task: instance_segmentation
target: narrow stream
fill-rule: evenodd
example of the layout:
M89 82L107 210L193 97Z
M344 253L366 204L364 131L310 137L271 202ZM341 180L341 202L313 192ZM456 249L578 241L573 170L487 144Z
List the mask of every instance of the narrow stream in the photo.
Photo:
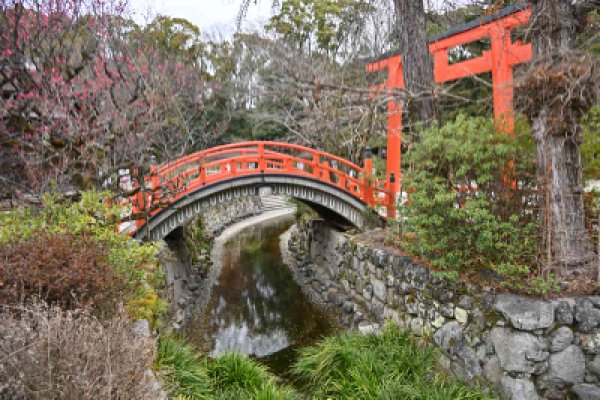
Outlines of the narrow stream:
M279 236L291 226L291 221L272 221L255 225L242 231L226 243L223 250L220 276L213 290L202 323L191 326L188 332L188 340L205 352L215 356L225 353L235 351L255 357L277 374L284 377L295 358L296 350L334 332L335 326L325 312L310 303L294 280L288 267L283 264L279 244Z

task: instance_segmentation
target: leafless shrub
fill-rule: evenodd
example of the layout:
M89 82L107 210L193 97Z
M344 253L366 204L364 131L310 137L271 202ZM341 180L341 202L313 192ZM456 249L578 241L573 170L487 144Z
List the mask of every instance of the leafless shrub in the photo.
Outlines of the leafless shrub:
M151 366L154 353L152 340L135 336L130 327L130 322L123 311L111 319L100 321L93 317L88 310L65 311L57 307L49 307L42 303L34 303L20 307L0 307L0 397L4 399L151 399L150 386L147 381L146 372Z

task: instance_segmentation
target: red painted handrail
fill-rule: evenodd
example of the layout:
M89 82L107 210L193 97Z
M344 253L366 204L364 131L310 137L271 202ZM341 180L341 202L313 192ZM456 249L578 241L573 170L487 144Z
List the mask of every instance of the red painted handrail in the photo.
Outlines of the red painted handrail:
M369 168L365 169L338 156L306 147L289 143L262 141L252 141L223 145L188 155L158 167L151 168L151 175L144 177L144 185L149 190L139 191L127 201L133 206L133 215L142 215L144 210L150 210L149 217L157 214L179 199L205 186L237 177L255 175L280 174L312 178L326 183L344 191L371 206L382 205L388 206L394 203L395 199L388 189L386 184L381 184L371 176L370 162L365 163ZM144 224L144 220L136 220L136 230Z

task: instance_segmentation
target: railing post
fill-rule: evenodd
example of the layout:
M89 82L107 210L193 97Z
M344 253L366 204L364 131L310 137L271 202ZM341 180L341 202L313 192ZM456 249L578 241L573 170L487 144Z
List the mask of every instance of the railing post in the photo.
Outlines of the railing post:
M231 160L230 163L230 172L232 176L236 176L237 170L237 164L235 160Z
M394 191L389 189L394 187L395 183L395 175L393 172L390 174L389 185L385 185L389 188L388 189L386 192L387 198L387 218L397 219L396 218L395 195Z
M374 195L373 187L374 187L373 175L372 154L370 147L367 146L365 150L364 171L364 201L372 207L374 207L375 203L373 195Z
M318 152L315 152L313 155L313 165L314 163L313 170L313 174L316 178L320 179L321 178L320 161L320 156Z
M266 169L266 161L264 157L264 144L260 143L259 145L258 143L258 149L259 163L258 161L260 172L263 173L264 173Z
M206 181L206 170L203 164L203 162L201 159L199 166L199 178L201 185L205 185Z
M329 168L329 164L326 160L323 164L323 180L326 182L331 182L330 172Z
M291 159L289 157L285 157L283 160L283 171L286 172L292 172L293 168L293 164Z
M160 178L158 174L158 170L156 166L152 165L148 168L150 169L150 174L151 190L159 189L160 185Z
M137 185L137 191L134 195L133 198L132 210L132 214L136 215L141 213L143 209L144 198L143 191L143 187L138 186L140 185L136 178L132 178L132 181L136 180L135 181L135 185Z
M162 197L160 181L160 178L158 174L158 168L154 165L149 165L149 178L148 182L150 187L146 187L147 184L146 181L144 183L145 187L148 191L146 196L147 202L147 209L152 210L153 204L158 200L159 202Z

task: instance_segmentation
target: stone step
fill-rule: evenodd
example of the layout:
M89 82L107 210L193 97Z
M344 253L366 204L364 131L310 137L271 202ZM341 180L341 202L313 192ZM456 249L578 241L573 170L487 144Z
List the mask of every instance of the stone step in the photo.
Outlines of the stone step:
M287 198L284 196L279 196L271 195L269 196L261 196L261 200L262 202L275 203L287 203Z
M287 200L286 196L266 195L268 196L261 196L262 210L267 211L280 209L292 207L292 206Z
M286 202L277 203L273 202L262 202L262 206L265 207L291 207L292 205Z

